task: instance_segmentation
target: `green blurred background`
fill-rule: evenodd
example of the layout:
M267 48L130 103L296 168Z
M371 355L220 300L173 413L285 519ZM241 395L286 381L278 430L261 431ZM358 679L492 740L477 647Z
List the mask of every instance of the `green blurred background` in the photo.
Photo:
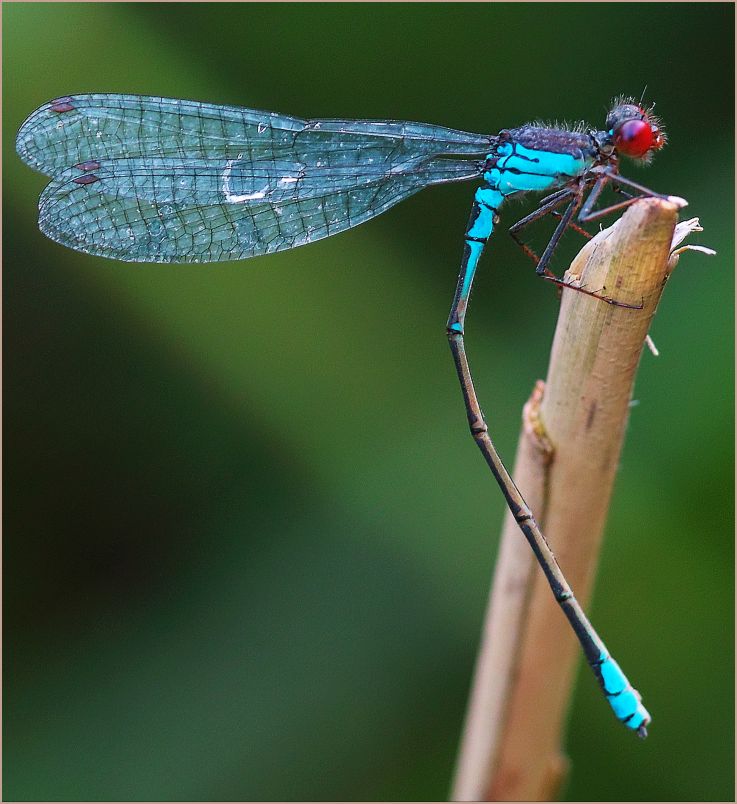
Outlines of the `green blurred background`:
M646 172L629 164L626 173L657 189L687 197L706 230L692 240L718 249L717 258L687 253L670 282L652 330L662 357L643 356L591 614L643 694L656 720L644 744L616 724L588 673L582 673L572 702L567 749L573 765L565 796L573 800L728 800L733 798L733 63L733 6L725 4L194 5L144 4L12 4L3 6L5 371L5 800L445 799L448 794L504 505L468 433L444 332L473 186L431 188L366 226L311 246L241 264L166 266L120 264L75 253L46 240L36 228L36 200L45 182L16 158L13 139L24 118L42 102L68 93L94 91L164 95L270 109L306 116L410 119L489 133L536 118L585 118L599 126L614 94L648 92L666 123L671 142ZM469 316L468 342L481 396L503 455L514 455L521 405L544 370L557 311L556 295L506 237L499 236L484 263ZM532 199L506 213L509 224L535 203Z

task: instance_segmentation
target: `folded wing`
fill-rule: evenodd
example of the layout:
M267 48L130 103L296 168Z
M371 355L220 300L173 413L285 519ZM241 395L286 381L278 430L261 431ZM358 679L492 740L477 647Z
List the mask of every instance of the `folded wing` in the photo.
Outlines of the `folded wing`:
M426 124L391 121L309 120L263 111L173 99L117 94L90 94L65 97L45 104L30 115L19 131L16 142L17 152L30 166L51 176L72 165L93 159L130 158L142 156L176 156L188 158L242 158L252 160L289 156L302 161L312 161L320 153L342 154L345 165L356 164L365 148L382 153L389 159L443 154L482 155L488 153L492 137Z
M129 261L198 262L237 259L291 248L344 230L371 218L428 185L476 178L482 170L482 162L460 157L485 156L494 138L426 124L389 121L307 120L266 112L180 100L126 95L94 94L64 97L43 105L28 117L18 133L16 147L25 162L54 179L41 195L39 223L43 232L60 243L85 252Z
M289 249L335 234L364 222L429 185L471 179L479 174L479 163L471 160L426 159L408 162L388 173L380 166L361 170L307 165L285 161L246 162L239 159L216 163L202 160L184 164L165 159L118 159L84 170L77 166L62 173L46 187L39 202L39 226L48 237L76 250L125 261L170 262L207 262L239 259Z

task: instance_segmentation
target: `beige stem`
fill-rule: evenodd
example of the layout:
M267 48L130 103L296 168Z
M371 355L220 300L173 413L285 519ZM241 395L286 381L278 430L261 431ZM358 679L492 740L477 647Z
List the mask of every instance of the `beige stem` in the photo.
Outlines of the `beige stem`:
M622 445L636 370L648 330L670 270L669 258L679 204L652 198L638 201L612 227L599 233L578 255L566 276L567 280L639 309L610 305L581 293L564 290L545 387L539 383L527 407L513 474L579 600L584 606L590 597L604 525ZM453 800L537 801L554 798L564 778L567 762L561 751L564 721L581 649L511 515L505 522L474 679L453 792ZM614 717L602 698L601 718ZM624 668L636 687L636 668ZM622 740L637 739L623 728Z

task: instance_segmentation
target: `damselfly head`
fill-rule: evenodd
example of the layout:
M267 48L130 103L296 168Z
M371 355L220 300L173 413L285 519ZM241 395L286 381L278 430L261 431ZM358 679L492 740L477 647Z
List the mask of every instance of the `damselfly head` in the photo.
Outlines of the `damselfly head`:
M607 133L616 151L633 159L649 162L654 152L660 149L665 145L667 140L658 118L653 115L652 108L645 108L630 99L620 99L615 104L607 116L606 125Z

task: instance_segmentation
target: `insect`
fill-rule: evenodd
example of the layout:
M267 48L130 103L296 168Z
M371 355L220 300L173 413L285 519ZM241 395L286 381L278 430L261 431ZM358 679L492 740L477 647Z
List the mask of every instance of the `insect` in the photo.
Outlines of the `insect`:
M448 338L463 393L471 432L544 572L554 596L578 637L588 662L617 718L641 737L646 737L650 714L578 604L539 527L493 445L477 399L464 346L464 322L476 267L506 198L528 192L547 193L536 210L511 226L510 233L536 262L537 275L563 285L547 266L564 231L628 206L642 196L664 197L619 174L619 155L647 162L667 141L653 110L627 97L615 100L602 131L580 125L570 128L533 123L485 136L427 124L391 121L305 120L280 114L181 100L118 94L88 94L59 98L40 107L21 125L16 149L25 163L51 177L39 200L39 227L50 239L82 252L124 261L183 263L237 260L292 248L344 231L372 218L429 185L478 179L464 244L460 273L447 325ZM519 239L520 230L550 213L559 221L539 260ZM595 206L608 183L620 191L624 199L602 209ZM620 302L592 291L574 288L614 305Z

